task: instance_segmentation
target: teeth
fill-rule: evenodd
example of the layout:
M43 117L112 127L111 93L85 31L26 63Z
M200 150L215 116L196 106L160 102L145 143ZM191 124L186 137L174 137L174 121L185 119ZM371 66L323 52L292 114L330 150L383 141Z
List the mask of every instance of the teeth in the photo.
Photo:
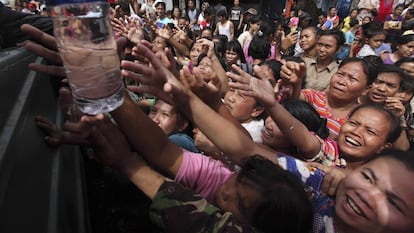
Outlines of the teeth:
M351 199L347 198L347 203L349 207L355 211L358 215L363 216L363 214L359 207L354 203Z
M361 144L353 139L349 137L345 137L345 141L355 146L361 146Z

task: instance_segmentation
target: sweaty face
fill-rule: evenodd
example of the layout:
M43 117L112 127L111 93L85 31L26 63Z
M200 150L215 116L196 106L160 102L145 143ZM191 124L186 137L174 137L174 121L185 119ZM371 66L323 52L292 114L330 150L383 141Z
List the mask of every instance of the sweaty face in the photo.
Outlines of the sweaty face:
M336 54L337 48L337 42L334 36L330 35L322 35L324 36L320 36L317 43L317 53L318 59L323 60L333 60Z
M346 121L341 128L337 140L338 146L341 154L347 161L354 162L359 162L366 161L374 155L390 145L387 141L387 137L391 129L390 119L384 113L372 108L365 107L358 110L351 116Z
M362 165L348 174L339 186L336 197L336 206L335 210L338 219L351 229L353 228L359 232L391 233L414 232L414 187L411 182L414 178L414 172L407 169L404 164L392 158L387 157L383 157Z
M174 107L160 100L157 100L157 101L150 111L149 116L164 132L167 136L175 132L177 128L177 114Z
M395 95L399 89L400 87L400 78L398 74L396 73L379 73L377 79L375 80L367 94L370 101L374 103L380 104L384 104L387 97L391 97Z
M248 224L252 222L252 216L258 206L261 196L255 189L251 182L246 180L237 180L237 174L233 174L226 181L217 191L214 198L214 204L222 210L231 212L236 219L243 223Z
M337 100L345 101L351 103L356 101L357 99L363 92L367 87L367 80L368 78L363 69L363 65L359 62L351 62L346 64L339 68L337 72L333 75L331 79L328 93L329 97L335 98Z

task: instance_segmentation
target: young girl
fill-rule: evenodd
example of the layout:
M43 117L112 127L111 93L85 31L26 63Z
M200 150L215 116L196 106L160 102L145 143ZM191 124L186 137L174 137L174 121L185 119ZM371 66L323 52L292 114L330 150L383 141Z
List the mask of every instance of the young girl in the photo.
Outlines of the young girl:
M375 51L375 50L381 46L384 41L386 37L386 33L384 29L382 29L381 25L375 22L371 22L363 26L363 36L365 44L363 46L356 56L357 57L362 58L371 55L377 55Z

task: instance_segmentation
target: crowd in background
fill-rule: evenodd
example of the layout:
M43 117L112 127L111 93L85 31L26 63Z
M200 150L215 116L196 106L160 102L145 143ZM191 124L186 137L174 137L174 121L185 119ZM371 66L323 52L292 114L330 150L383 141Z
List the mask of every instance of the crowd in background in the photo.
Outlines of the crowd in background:
M100 162L122 172L153 201L150 211L152 219L167 232L414 232L414 190L410 183L414 175L414 158L410 151L414 145L414 128L412 100L414 93L414 4L398 4L391 0L371 1L360 0L358 9L351 9L345 18L339 18L336 7L330 7L328 12L319 12L317 19L303 9L293 7L288 16L282 15L276 19L270 19L254 8L244 9L237 0L229 7L202 2L199 10L193 0L186 1L186 10L175 7L168 12L163 0L147 1L143 4L121 0L112 2L111 25L119 44L122 74L129 91L121 107L107 115L83 116L71 102L69 89L63 88L60 93L65 117L72 124L63 131L43 117L36 118L38 126L46 132L46 142L54 145L75 144L92 149L88 155ZM44 35L38 43L48 48L49 53L41 53L35 42L25 42L26 49L50 59L57 52L50 43L53 37ZM15 10L40 14L45 10L42 3L22 1ZM48 65L30 66L37 71L65 77L61 62L51 60L55 69L45 69ZM33 36L36 28L26 25L21 30ZM176 182L201 195L189 193ZM78 29L74 24L72 30L76 36Z

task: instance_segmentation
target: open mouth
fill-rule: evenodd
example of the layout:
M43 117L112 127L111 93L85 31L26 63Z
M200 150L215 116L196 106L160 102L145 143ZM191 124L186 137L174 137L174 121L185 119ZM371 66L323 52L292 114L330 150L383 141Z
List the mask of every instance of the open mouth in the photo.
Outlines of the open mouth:
M345 139L345 141L349 144L353 145L351 146L357 146L355 147L362 146L360 145L362 144L357 141L351 138L346 136Z
M267 138L269 138L273 137L273 134L271 130L266 128L265 127L262 131L262 135Z
M347 197L346 200L347 206L351 209L358 215L363 217L366 218L366 216L364 212L359 207L351 198Z

